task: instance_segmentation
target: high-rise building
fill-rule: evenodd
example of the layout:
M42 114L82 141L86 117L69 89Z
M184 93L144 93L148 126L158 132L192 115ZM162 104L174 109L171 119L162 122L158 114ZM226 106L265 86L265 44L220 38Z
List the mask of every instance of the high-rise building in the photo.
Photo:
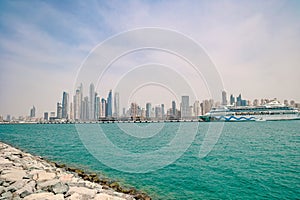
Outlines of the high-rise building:
M70 102L70 117L69 117L72 121L74 119L73 110L73 104L74 103Z
M222 91L222 105L227 105L228 104L227 99L227 95L226 91Z
M164 119L165 119L165 108L164 104L161 104L161 118Z
M82 115L83 115L82 111L83 107L82 109L83 97L83 87L82 83L81 83L78 89L77 89L73 99L73 104L74 108L73 113L74 117L73 115L74 120L78 121L78 120L82 119Z
M201 110L200 103L197 99L194 103L193 109L194 115L195 116L200 116L201 114Z
M89 100L88 98L89 112L88 119L90 120L94 120L95 118L95 110L94 112L95 104L95 91L94 84L92 83L90 84L89 93Z
M151 111L152 107L151 109L151 103L147 103L146 106L146 118L149 119L151 118Z
M133 120L135 120L138 115L138 105L135 103L131 103L130 111L130 115Z
M59 119L63 118L62 117L62 105L59 101L57 104L57 114L56 118Z
M62 108L62 118L67 119L69 118L68 114L69 102L69 94L67 92L63 92Z
M106 101L103 97L101 100L100 113L100 118L105 118L106 116Z
M177 115L176 110L176 102L174 101L172 101L172 116L175 117Z
M230 105L234 105L235 103L235 98L231 93L230 98Z
M114 117L119 118L120 113L119 102L119 93L117 92L115 92L114 97Z
M44 120L48 121L49 120L49 116L48 112L44 112Z
M236 106L242 106L242 98L240 93L238 97L237 96Z
M107 117L112 117L112 90L110 90L108 95L107 102Z
M34 118L36 115L36 110L34 105L30 110L30 118Z
M190 116L190 111L189 113L190 109L189 100L189 96L182 96L181 109L180 108L181 113L181 117L182 119L189 118Z
M89 120L89 115L90 117L89 112L89 103L88 96L84 97L84 99L82 103L82 120L86 121Z
M95 99L95 120L98 120L100 116L100 107L101 105L100 98L97 94L96 92Z
M158 120L162 119L162 111L160 106L158 105L159 106L155 106L155 118Z

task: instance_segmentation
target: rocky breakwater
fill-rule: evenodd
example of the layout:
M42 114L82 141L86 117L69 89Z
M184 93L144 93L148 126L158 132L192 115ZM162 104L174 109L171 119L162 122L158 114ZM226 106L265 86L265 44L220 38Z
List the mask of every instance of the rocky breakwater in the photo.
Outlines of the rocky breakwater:
M0 199L9 199L16 200L20 199L29 200L59 200L63 199L70 200L92 199L103 200L122 200L145 199L150 199L147 195L137 192L133 189L126 190L121 188L116 182L112 183L107 182L105 185L100 185L106 180L100 180L96 174L86 174L81 170L70 168L69 169L64 166L58 166L57 164L49 162L43 159L21 151L6 144L0 142ZM116 191L124 191L124 193Z

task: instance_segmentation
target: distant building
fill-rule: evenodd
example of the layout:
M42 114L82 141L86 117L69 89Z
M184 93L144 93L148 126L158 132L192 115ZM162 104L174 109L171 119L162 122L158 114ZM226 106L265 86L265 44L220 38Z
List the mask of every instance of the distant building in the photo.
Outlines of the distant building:
M152 108L151 107L151 103L146 103L146 118L149 119L151 118L151 112Z
M36 114L36 110L34 105L30 110L30 118L35 118Z
M98 120L100 117L100 112L101 102L100 98L96 92L95 97L95 120Z
M227 105L228 104L227 99L227 95L226 91L222 91L222 105Z
M48 121L49 119L49 117L48 112L44 112L44 120Z
M59 101L57 104L57 117L56 115L57 119L61 119L62 117L62 105Z
M200 116L201 114L201 110L200 103L197 99L194 103L193 110L194 116Z
M176 112L176 102L174 101L172 101L172 116L175 117L176 117L177 113Z
M189 96L182 96L181 107L180 112L181 110L181 117L182 119L189 118L190 116L190 111L189 113L190 109L189 100Z
M230 105L234 105L235 103L235 98L231 93L230 100Z
M63 92L62 108L62 118L67 119L69 118L68 114L69 102L69 94L67 92Z
M8 114L6 118L6 121L11 121L11 115Z
M95 109L94 111L95 103L95 88L93 83L90 84L89 93L89 98L87 102L88 102L88 109L89 107L88 111L89 115L88 114L87 120L94 120L95 118Z
M101 100L100 113L100 118L105 118L106 116L106 101L103 97Z
M110 90L107 98L107 109L106 114L107 112L107 117L112 117L112 90Z
M254 99L253 104L253 106L259 106L259 100L258 99Z
M114 97L114 116L117 118L119 118L120 114L119 101L119 93L117 92L115 92Z
M161 104L161 119L165 119L165 108L164 104Z

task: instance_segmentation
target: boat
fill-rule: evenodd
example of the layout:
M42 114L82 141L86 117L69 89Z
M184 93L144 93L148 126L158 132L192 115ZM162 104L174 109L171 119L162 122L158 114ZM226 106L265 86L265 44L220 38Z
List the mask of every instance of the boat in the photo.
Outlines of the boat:
M221 106L216 108L212 108L207 114L200 116L200 119L204 121L219 121L232 122L253 121L265 121L288 120L300 120L300 115L299 111L295 108L287 106L282 104L278 101L273 101L266 104L259 106Z

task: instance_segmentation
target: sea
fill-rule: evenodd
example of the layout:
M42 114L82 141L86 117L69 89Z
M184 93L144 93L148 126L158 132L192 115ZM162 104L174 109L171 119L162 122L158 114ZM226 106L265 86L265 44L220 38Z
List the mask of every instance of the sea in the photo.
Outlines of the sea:
M149 194L154 199L248 199L300 199L300 120L296 121L277 121L230 123L217 124L220 122L202 123L195 122L151 123L130 123L121 125L117 123L93 124L4 124L0 125L0 140L32 154L44 157L49 160L90 171L119 182L126 187L134 187ZM201 155L201 151L206 153Z

